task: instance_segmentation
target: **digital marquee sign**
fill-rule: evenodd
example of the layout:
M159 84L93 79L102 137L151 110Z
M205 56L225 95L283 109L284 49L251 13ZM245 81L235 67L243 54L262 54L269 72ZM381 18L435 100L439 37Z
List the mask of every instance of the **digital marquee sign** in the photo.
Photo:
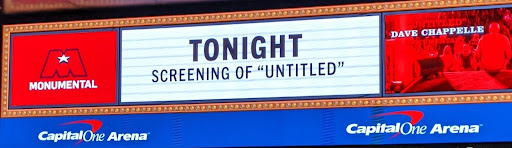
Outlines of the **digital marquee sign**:
M115 19L96 22L81 21L68 23L35 25L4 27L4 52L9 63L3 65L4 75L4 103L7 109L42 108L84 106L121 106L135 104L169 103L174 104L268 101L290 101L318 99L349 99L337 104L368 105L372 102L382 102L390 96L434 95L431 99L447 100L438 94L455 94L505 92L510 89L508 81L511 55L509 27L511 12L508 8L496 7L436 11L373 13L362 15L342 15L350 13L345 6L334 6L314 10L298 8L294 11L258 11L251 14L228 13L169 17L149 17L145 19ZM290 17L301 13L308 14L301 17ZM229 110L234 108L225 106L215 107ZM269 105L261 104L253 107Z
M122 146L155 147L167 146L182 147L209 147L339 145L480 142L499 142L512 140L504 134L511 130L505 126L511 121L505 118L512 99L510 76L512 54L511 43L512 6L503 1L489 2L429 0L299 8L220 13L148 17L6 25L2 29L2 85L0 111L0 145L30 147L38 146L47 147L118 147ZM26 139L26 144L13 139ZM483 6L452 9L467 6Z

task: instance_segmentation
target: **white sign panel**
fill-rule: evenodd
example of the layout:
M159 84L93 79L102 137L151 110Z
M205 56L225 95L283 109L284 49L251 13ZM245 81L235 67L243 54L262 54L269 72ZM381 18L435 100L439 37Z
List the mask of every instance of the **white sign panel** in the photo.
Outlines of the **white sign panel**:
M229 24L211 25L197 25L142 29L130 29L122 31L121 102L176 101L195 100L230 99L273 98L292 97L313 97L370 94L379 94L380 85L379 74L379 16L364 16L362 17L328 18L301 20L256 22L245 22Z

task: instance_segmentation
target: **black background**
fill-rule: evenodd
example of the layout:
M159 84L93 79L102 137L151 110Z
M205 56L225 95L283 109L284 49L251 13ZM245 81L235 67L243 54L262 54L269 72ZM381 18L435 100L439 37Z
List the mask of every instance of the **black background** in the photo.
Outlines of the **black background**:
M339 5L350 4L384 2L389 2L394 0L231 0L229 1L223 1L203 2L179 4L134 6L122 7L98 8L93 8L74 10L44 11L26 13L6 14L4 13L0 14L0 25L9 24L32 23L63 21L98 19L117 18L134 17L167 15L190 14L221 12L246 11L253 10L260 10L284 8L291 8L317 6Z

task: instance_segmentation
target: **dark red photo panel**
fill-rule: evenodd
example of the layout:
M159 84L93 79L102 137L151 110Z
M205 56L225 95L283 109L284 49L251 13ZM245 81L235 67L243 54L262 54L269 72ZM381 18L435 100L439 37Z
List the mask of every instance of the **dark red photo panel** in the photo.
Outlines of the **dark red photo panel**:
M16 35L12 37L11 78L11 107L41 106L90 105L97 104L109 104L116 103L116 81L117 31L98 31L96 32L58 33L31 35Z
M496 9L470 10L390 15L385 16L385 85L387 94L400 93L408 93L454 91L491 90L512 89L512 52L511 48L512 8L500 8Z

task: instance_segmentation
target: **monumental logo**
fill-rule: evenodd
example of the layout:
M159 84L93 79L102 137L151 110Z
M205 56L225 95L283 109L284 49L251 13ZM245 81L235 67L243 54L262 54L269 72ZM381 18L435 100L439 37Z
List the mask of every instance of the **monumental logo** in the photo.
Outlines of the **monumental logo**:
M79 51L78 49L67 49L63 51L61 50L50 50L45 61L40 77L41 79L48 78L56 78L54 77L62 78L66 78L73 77L78 78L83 77L87 77L87 73ZM29 90L49 90L72 89L95 89L99 87L95 83L95 79L77 79L75 80L53 81L47 81L29 82Z
M10 66L10 105L13 107L37 107L75 105L80 105L115 104L117 100L116 92L117 88L117 78L118 62L117 51L118 47L117 36L117 31L107 31L63 32L49 32L46 34L37 34L19 35L13 36L11 40L12 50Z
M150 133L149 132L143 133L129 133L112 131L110 132L99 132L103 124L101 120L90 119L85 120L73 121L61 124L58 126L64 126L78 124L83 124L90 125L91 129L73 130L49 131L48 130L42 131L37 136L40 141L48 141L52 142L69 141L76 141L75 145L84 142L99 142L108 141L106 142L113 141L147 141L148 137Z
M379 114L369 117L371 118L389 116L406 116L410 118L410 121L391 123L378 123L371 125L360 125L356 123L350 124L346 127L346 132L350 134L363 134L367 136L374 134L395 134L389 138L392 139L399 135L414 135L437 134L475 134L480 132L481 124L473 125L475 124L451 125L444 125L439 123L431 125L422 125L418 123L424 118L424 113L420 111L414 110L407 110L405 111L398 111Z

